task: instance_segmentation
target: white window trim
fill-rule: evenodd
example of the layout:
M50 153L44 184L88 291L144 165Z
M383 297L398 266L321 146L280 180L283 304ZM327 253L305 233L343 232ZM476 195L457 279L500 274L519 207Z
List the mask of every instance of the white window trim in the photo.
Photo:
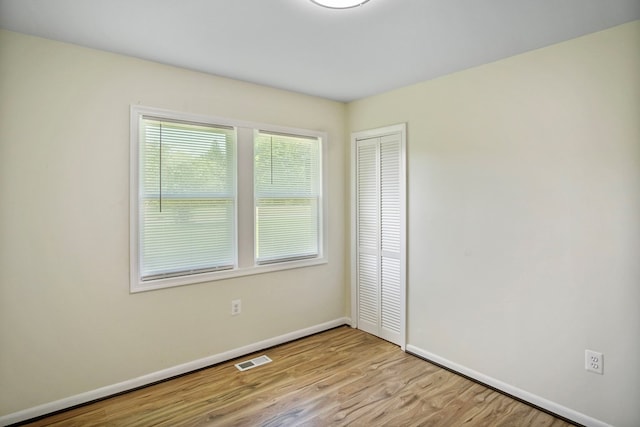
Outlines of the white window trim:
M328 141L326 132L280 126L181 112L138 105L132 105L130 111L130 292L134 293L245 276L313 266L328 263ZM139 149L138 145L140 117L144 115L175 120L233 127L237 129L236 200L236 232L234 245L236 249L236 257L234 269L145 281L140 281L139 262L139 182L138 175ZM322 229L319 235L319 247L320 253L318 257L270 264L257 265L254 252L255 248L253 173L253 136L255 130L321 138L321 169L320 222Z

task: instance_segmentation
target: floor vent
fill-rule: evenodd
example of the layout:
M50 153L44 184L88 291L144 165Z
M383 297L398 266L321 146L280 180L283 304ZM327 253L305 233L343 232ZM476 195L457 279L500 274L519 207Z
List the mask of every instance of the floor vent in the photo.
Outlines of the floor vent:
M273 362L267 355L263 355L258 357L242 362L235 364L236 368L241 371L245 371L252 368L268 363Z

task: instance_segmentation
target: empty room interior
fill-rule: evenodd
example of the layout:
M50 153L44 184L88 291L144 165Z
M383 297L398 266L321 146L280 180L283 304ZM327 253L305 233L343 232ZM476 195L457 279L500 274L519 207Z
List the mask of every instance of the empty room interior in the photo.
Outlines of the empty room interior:
M640 427L640 0L485 0L343 0L190 0L0 0L0 426L20 423L254 354L269 356L273 362L241 372L230 363L229 374L246 379L276 367L288 348L330 336L349 348L349 339L379 347L377 355L410 355L425 366L472 380L576 425ZM468 420L429 421L425 412L405 419L404 425L475 425ZM307 425L344 425L348 422L324 415ZM243 425L218 418L211 425Z

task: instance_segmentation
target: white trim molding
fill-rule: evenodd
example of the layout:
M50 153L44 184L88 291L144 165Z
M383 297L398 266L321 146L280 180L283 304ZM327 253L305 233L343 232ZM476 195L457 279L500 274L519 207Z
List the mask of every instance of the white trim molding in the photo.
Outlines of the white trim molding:
M351 325L351 318L344 317L261 341L252 344L158 371L125 381L96 389L55 401L6 415L0 417L0 426L5 426L53 413L117 394L125 392L188 373L278 345L344 325Z
M426 360L442 366L455 372L530 404L572 421L588 427L612 427L611 425L583 414L511 385L473 370L464 366L417 347L409 344L405 347L407 352Z

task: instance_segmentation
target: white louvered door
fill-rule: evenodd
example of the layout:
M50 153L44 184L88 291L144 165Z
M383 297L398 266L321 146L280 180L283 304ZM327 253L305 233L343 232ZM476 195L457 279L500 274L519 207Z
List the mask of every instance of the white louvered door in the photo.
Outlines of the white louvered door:
M381 313L379 244L380 240L380 225L379 202L379 138L357 141L357 176L356 180L357 192L357 263L356 267L357 281L358 313L358 328L378 336Z
M401 326L401 268L400 237L401 233L400 200L400 181L401 177L400 158L400 134L380 137L380 178L379 182L380 190L380 265L381 301L380 336L392 342L398 343Z
M357 324L358 328L404 347L404 330L405 284L404 251L405 233L404 209L405 198L403 133L399 132L360 139L355 138L355 171L354 175L355 205L355 274L356 288L355 292Z

